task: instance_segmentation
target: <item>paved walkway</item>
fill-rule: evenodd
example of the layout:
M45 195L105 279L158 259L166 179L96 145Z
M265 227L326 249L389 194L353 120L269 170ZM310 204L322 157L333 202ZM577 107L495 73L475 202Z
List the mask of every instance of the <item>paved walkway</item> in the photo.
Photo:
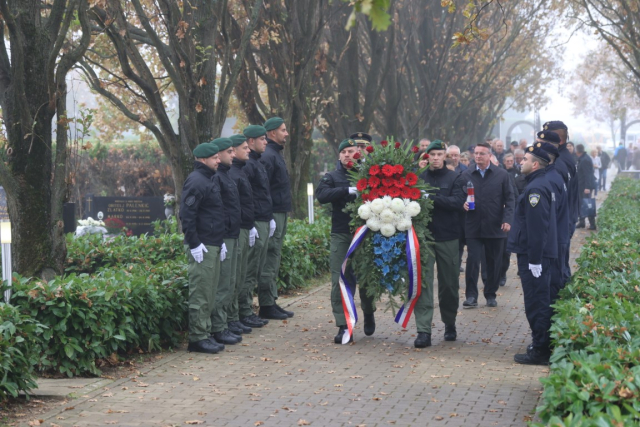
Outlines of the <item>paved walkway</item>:
M356 328L354 345L333 345L336 329L330 310L328 284L300 298L279 301L296 312L295 317L287 321L273 321L266 327L245 336L242 345L229 346L222 354L211 356L180 351L164 355L144 368L139 375L117 380L43 380L40 394L72 394L75 398L44 415L44 426L179 426L193 424L216 426L413 426L436 425L459 426L521 426L532 417L542 389L539 378L548 374L547 367L516 365L512 355L524 351L530 340L528 325L525 319L521 286L515 275L515 256L513 256L506 285L498 291L498 308L459 309L457 342L445 342L438 309L434 315L433 346L422 350L414 349L415 327L412 319L408 331L394 324L392 313L376 312L377 329L373 336L365 337L360 322ZM574 238L578 244L588 232L580 229Z

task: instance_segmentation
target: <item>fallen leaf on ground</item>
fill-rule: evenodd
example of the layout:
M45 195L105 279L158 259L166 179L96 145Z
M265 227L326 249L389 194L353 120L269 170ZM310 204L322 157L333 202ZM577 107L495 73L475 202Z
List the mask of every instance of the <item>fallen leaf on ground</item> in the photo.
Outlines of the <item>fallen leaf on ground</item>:
M443 417L441 416L436 416L435 419L436 420L441 421L439 420L443 420Z
M204 424L204 421L200 420L192 420L188 421L185 421L185 424L191 425L195 425Z
M311 423L303 419L301 419L299 420L297 425L300 426L310 425Z
M254 424L254 426L257 426L255 427L263 425L265 423L262 421L256 421Z

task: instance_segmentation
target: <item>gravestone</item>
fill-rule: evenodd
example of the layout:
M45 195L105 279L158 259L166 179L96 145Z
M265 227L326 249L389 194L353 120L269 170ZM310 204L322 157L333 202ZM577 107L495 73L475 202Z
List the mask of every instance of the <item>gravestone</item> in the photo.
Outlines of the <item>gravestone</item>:
M70 202L63 205L63 215L64 233L74 233L76 229L75 210L75 203Z
M151 233L153 230L152 222L161 219L165 219L164 208L164 202L162 197L97 197L92 195L88 195L85 199L86 213L86 217L90 217L104 221L109 218L116 218L121 220L130 231L135 235L140 235L146 233Z

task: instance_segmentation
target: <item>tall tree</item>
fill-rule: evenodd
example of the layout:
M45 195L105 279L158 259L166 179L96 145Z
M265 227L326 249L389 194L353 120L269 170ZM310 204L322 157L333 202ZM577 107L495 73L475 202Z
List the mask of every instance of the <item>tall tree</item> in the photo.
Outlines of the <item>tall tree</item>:
M90 11L94 23L95 44L81 62L82 70L91 88L115 105L128 119L138 122L154 135L171 164L176 192L179 196L184 180L192 168L192 150L198 144L219 136L227 116L229 101L244 59L245 53L258 19L262 0L252 0L245 15L242 8L235 8L226 0L216 1L202 0L98 0ZM172 120L173 99L177 99L177 125ZM229 9L242 13L231 26Z
M87 0L0 0L0 32L4 35L0 42L0 105L2 109L6 142L0 164L0 181L7 194L7 205L12 224L13 268L21 274L49 279L63 271L66 249L62 218L62 208L68 189L67 175L68 149L67 84L66 75L89 47L90 37ZM70 31L77 20L80 26ZM54 141L54 117L57 118Z

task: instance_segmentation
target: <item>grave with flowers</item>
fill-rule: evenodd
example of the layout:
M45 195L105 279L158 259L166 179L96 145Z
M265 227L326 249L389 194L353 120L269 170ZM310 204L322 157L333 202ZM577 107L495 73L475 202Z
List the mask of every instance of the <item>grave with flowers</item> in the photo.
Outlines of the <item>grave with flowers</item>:
M360 195L355 201L347 205L346 210L351 213L352 220L351 224L356 231L342 266L340 284L348 331L343 336L343 343L347 343L352 337L357 318L352 290L355 284L348 283L344 273L348 262L352 262L359 286L364 287L369 295L378 300L384 295L388 295L387 308L396 313L395 321L406 328L420 293L422 280L422 271L426 264L427 253L431 251L432 237L427 227L431 219L432 201L421 196L431 188L418 176L425 170L418 167L417 147L412 147L410 142L381 141L379 147L367 146L365 159L359 159L349 170L350 178L355 184Z

